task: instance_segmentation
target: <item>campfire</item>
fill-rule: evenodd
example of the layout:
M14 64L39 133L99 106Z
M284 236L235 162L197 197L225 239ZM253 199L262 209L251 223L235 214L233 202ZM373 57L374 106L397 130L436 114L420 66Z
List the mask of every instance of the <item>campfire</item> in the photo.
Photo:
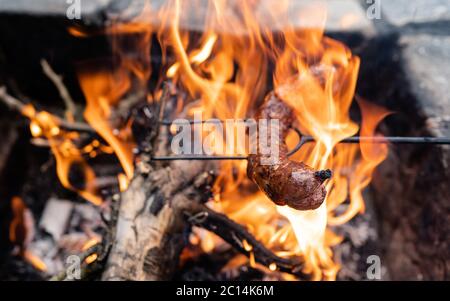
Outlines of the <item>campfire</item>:
M213 1L202 2L171 0L154 4L144 0L113 12L105 26L87 26L81 22L69 22L67 33L77 40L108 39L109 56L93 57L74 62L74 77L83 95L77 95L47 59L40 60L41 71L58 94L62 105L47 107L19 93L10 85L0 88L0 99L26 123L29 139L25 142L45 152L47 159L36 167L36 181L44 181L48 191L24 190L8 199L11 208L8 222L9 256L24 263L28 274L44 279L61 280L95 279L110 280L230 280L234 279L293 280L336 280L343 269L348 271L342 258L343 243L358 217L363 218L366 209L365 194L376 168L388 157L390 143L449 143L448 138L384 137L377 128L392 112L355 94L361 61L344 43L325 35L326 10L321 4L299 1ZM46 198L36 209L30 200L40 193Z

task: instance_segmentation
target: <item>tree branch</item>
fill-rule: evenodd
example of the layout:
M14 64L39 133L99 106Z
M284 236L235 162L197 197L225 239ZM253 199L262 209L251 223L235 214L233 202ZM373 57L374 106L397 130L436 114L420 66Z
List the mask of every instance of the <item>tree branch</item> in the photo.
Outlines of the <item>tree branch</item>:
M76 112L76 108L75 103L72 98L65 85L64 85L62 77L54 72L54 71L49 64L44 58L40 61L44 73L53 83L57 89L59 93L62 100L64 101L66 108L66 116L67 118L69 113L71 116L75 116Z

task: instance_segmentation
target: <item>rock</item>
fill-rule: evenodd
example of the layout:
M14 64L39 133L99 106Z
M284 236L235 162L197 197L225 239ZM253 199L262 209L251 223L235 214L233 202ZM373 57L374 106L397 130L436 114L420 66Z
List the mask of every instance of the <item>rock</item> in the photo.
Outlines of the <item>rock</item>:
M381 3L382 18L386 18L386 21L395 26L401 26L412 23L426 23L444 20L450 21L450 0L399 0L391 1L375 0Z
M385 135L398 136L423 136L450 137L450 90L448 86L450 75L450 34L447 29L450 19L450 0L432 1L381 1L382 19L373 21L377 29L377 36L372 39L362 55L361 76L358 85L359 94L384 106L395 112L381 127ZM374 199L379 225L379 233L383 251L382 266L388 267L391 280L448 280L450 268L449 250L450 216L450 190L448 185L450 176L450 147L445 145L391 145L388 158L376 170L371 185L374 191Z
M366 12L357 0L331 0L325 2L328 11L326 23L326 31L331 32L361 32L367 35L372 35L375 33L373 24L367 17Z
M391 145L389 157L377 170L372 182L375 192L375 202L380 222L380 233L385 262L389 269L392 280L449 280L450 259L448 258L450 225L450 192L449 188L450 168L450 151L447 145ZM399 31L398 43L390 53L390 59L378 64L377 74L384 74L384 78L374 74L379 83L366 78L373 86L379 85L391 109L398 112L392 117L386 134L409 136L443 136L450 137L449 125L450 101L448 82L450 75L450 36L442 35L432 35L417 31ZM382 53L375 54L379 60L387 50L387 46ZM393 54L399 55L394 62Z
M374 34L373 24L367 19L363 9L357 0L339 0L319 1L315 2L302 0L294 1L290 2L286 18L273 20L270 15L273 11L273 8L279 6L279 0L260 0L255 8L253 12L257 17L257 21L261 23L264 27L268 27L275 31L281 30L290 25L296 28L321 27L325 26L325 30L329 32L364 32L368 34ZM204 21L208 7L207 0L203 0L206 4L195 7L195 15L186 13L181 17L180 24L180 28L198 31L204 30ZM242 0L228 0L227 7L222 13L226 18L235 19L236 10L232 6ZM234 26L227 28L221 28L221 30L228 30L233 34L246 34L247 29ZM151 1L152 6L155 10L161 7L164 0ZM152 20L156 26L160 25L160 19L156 15Z
M410 89L417 101L419 106L423 111L424 116L429 119L428 126L436 136L445 136L450 137L450 89L449 85L450 75L450 36L436 36L421 34L402 36L400 42L403 48L402 55L402 64L406 77L410 84Z
M74 0L70 1L62 0L42 0L38 1L20 0L11 1L9 0L0 0L0 14L13 14L39 16L49 16L67 18L69 12L71 7L75 7L79 3L80 12L81 18L90 19L99 17L103 11L105 11L108 6L113 0Z
M288 23L298 28L309 26L315 27L324 25L324 17L327 16L325 27L327 31L363 31L369 33L373 33L372 25L366 16L364 11L357 0L330 0L312 4L312 1L291 1L286 18L271 20L270 14L273 12L273 8L279 6L279 0L260 0L253 12L258 16L256 21L261 21L263 25L276 30L283 29ZM100 24L113 18L117 18L121 20L127 20L143 11L144 5L148 3L151 8L150 16L145 20L155 26L161 26L161 17L153 13L161 9L166 1L162 0L74 0L70 1L54 0L43 0L39 1L19 0L14 1L0 0L0 14L12 14L66 18L70 15L70 9L79 2L81 21L87 24ZM179 23L181 28L202 32L209 7L208 0L201 0L193 7L194 13L184 13ZM226 9L221 12L224 17L234 19L237 11L232 7L241 0L228 0ZM235 34L245 34L246 29L238 26L231 26L227 28L220 28ZM301 13L310 8L313 4L315 13L313 18L306 18L311 14L301 15ZM328 14L323 14L321 9L327 10Z

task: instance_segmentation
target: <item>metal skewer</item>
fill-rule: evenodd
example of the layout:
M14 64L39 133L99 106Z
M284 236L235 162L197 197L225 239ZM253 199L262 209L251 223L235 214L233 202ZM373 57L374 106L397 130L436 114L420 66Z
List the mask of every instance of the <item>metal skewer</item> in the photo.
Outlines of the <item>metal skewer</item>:
M388 136L384 137L352 136L342 140L338 143L375 143L412 144L429 144L450 145L450 138L444 137L410 137ZM158 156L152 157L152 160L159 161L186 160L247 160L248 156L233 156L211 155L178 155L174 156ZM288 156L291 156L300 150L300 149L305 143L315 142L315 139L311 136L303 135L298 128L291 128L296 132L299 137L299 141L295 147L290 151L288 152ZM204 121L188 120L189 124L213 123L224 122L219 120L208 120ZM177 124L177 122L166 120L161 120L160 124L164 126L169 126L173 124Z

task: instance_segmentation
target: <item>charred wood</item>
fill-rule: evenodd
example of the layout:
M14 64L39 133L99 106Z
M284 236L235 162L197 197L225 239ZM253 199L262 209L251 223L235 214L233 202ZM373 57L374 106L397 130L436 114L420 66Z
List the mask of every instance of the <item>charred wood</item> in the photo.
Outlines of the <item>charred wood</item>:
M184 212L187 216L188 220L191 224L208 230L216 234L232 246L238 251L247 256L250 256L250 252L254 254L255 261L267 267L272 264L276 264L278 270L296 275L301 278L305 278L301 271L302 267L302 262L298 259L290 259L282 258L276 255L255 238L252 234L248 232L246 228L230 219L225 215L216 212L203 205L192 203L185 208ZM242 243L246 241L247 247Z

